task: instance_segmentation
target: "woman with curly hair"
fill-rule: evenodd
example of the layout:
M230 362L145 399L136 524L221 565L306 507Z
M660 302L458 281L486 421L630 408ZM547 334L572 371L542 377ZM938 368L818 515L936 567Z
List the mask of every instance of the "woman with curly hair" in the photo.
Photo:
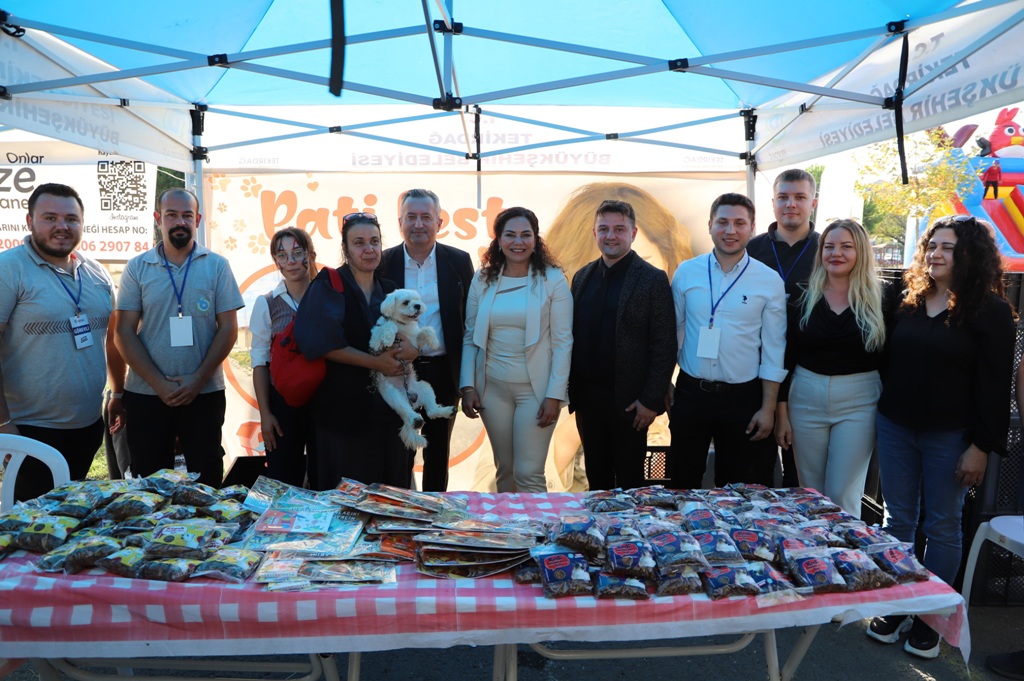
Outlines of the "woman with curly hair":
M567 280L550 255L539 233L538 217L527 208L515 207L502 211L495 219L495 234L469 290L461 372L462 409L469 418L482 417L495 455L497 492L547 492L544 468L549 444L562 403L567 399L567 384L571 358L573 305Z
M887 366L877 420L878 443L882 489L890 515L888 531L901 541L913 543L920 518L926 543L922 564L950 585L955 580L962 556L961 512L967 488L983 481L989 452L1006 455L1009 414L1007 399L1010 389L1015 336L1014 313L1004 296L1003 269L991 226L970 216L951 216L935 221L919 242L913 263L904 276L907 289L889 334ZM932 658L938 655L940 635L918 618L892 616L873 620L867 635L886 644L898 641L901 632L911 629L904 650L919 657Z
M875 442L875 420L881 387L880 370L885 339L882 289L876 274L873 253L867 233L859 223L850 219L831 222L822 232L815 253L811 275L803 293L789 304L785 366L790 372L780 390L775 429L778 445L794 449L800 484L821 491L853 515L860 517L862 495Z

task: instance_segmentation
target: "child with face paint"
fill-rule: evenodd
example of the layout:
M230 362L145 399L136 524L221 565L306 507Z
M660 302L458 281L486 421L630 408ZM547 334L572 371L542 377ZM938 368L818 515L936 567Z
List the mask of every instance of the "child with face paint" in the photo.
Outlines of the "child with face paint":
M317 489L316 482L315 443L310 405L299 408L288 406L272 384L269 366L272 338L284 330L295 316L300 301L317 273L315 252L309 234L293 226L276 231L271 241L270 252L282 278L274 290L256 299L250 319L251 345L250 352L255 393L260 413L261 428L267 463L266 475L289 484Z

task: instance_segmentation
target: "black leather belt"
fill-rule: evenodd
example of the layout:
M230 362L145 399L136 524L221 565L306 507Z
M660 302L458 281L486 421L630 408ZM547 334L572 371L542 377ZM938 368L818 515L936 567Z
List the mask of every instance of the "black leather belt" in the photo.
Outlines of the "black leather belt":
M742 383L731 383L707 380L694 377L684 373L680 372L679 379L682 383L695 387L702 391L716 394L720 394L747 387L758 383L761 379L756 379Z

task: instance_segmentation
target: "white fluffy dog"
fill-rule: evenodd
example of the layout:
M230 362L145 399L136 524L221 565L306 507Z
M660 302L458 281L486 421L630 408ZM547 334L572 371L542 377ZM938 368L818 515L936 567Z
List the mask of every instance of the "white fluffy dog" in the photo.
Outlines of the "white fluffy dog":
M422 408L428 418L451 418L455 408L438 405L434 390L429 383L418 379L414 369L410 365L409 372L403 376L385 376L379 372L373 372L375 386L384 400L402 419L403 423L399 436L408 448L415 449L427 446L427 440L418 432L425 420L416 412ZM381 304L381 315L371 332L370 351L379 353L392 346L400 336L421 350L439 348L437 336L431 327L419 327L418 318L425 307L417 291L407 289L398 289L389 294Z

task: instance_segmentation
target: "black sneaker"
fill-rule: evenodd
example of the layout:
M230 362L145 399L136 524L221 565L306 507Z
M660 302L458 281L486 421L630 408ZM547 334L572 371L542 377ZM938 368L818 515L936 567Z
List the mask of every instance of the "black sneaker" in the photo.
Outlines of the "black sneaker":
M912 617L905 615L894 615L883 617L877 617L872 620L866 631L867 635L871 638L882 643L887 644L898 642L900 636L911 628L912 624Z
M922 619L915 617L907 640L904 645L904 650L908 653L926 659L933 659L939 655L941 637L936 631L926 624Z
M1024 680L1024 650L1011 653L991 655L987 658L987 667L1001 677L1012 679Z

